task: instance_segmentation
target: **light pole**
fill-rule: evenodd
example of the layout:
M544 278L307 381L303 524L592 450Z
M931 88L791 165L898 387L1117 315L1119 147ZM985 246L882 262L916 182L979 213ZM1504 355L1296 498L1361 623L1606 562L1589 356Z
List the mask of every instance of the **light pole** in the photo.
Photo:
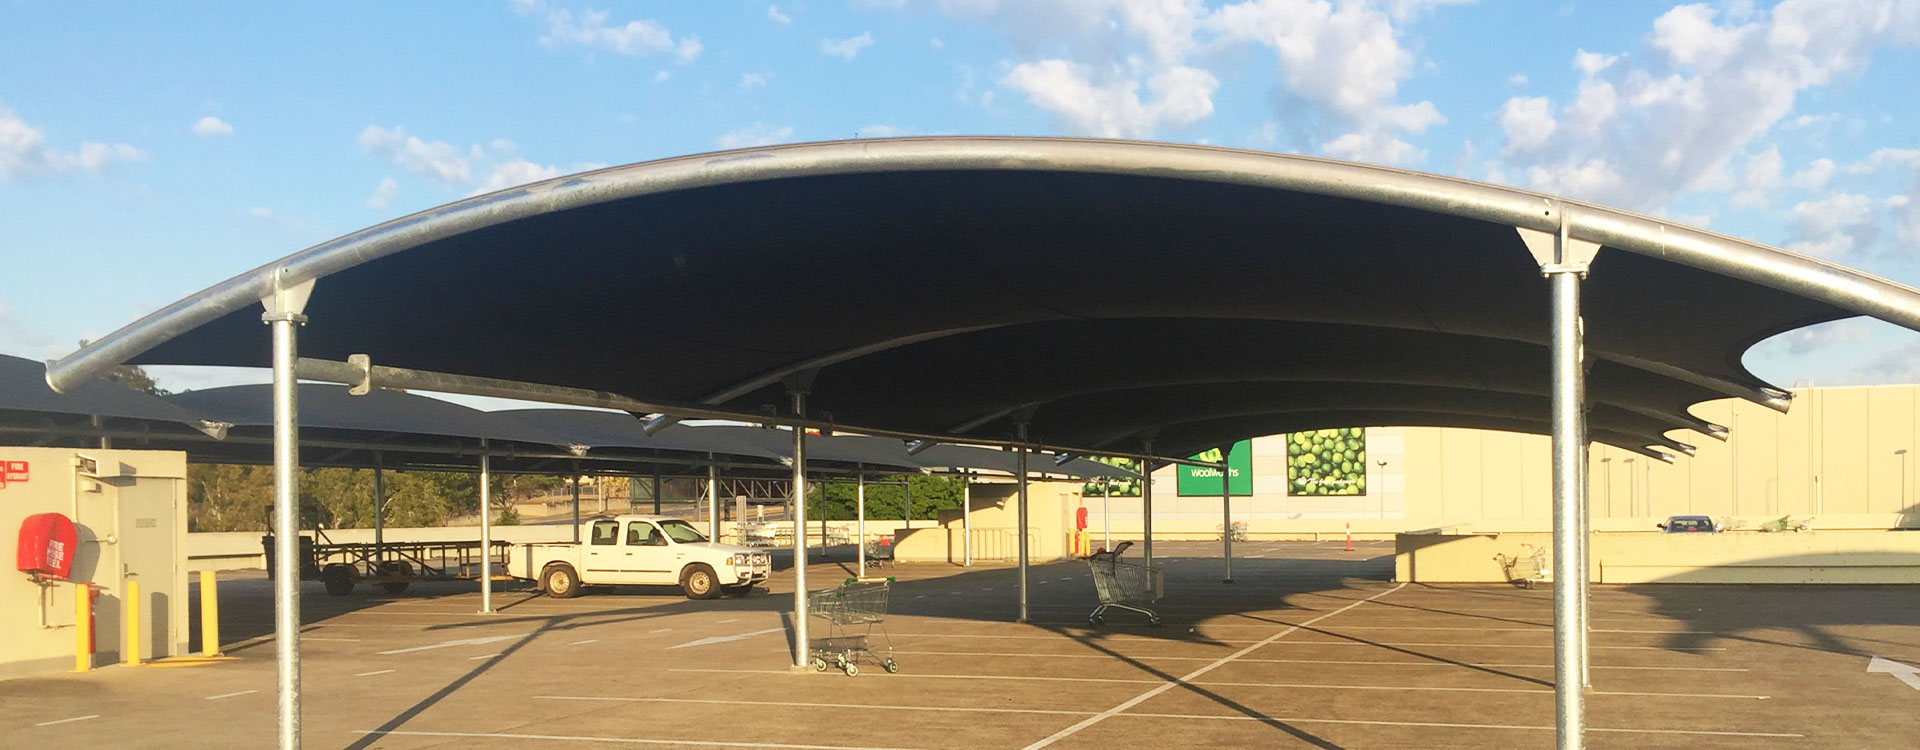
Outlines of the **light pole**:
M1388 462L1387 459L1382 458L1376 460L1378 468L1377 476L1378 484L1380 485L1378 494L1379 502L1379 517L1384 519L1385 492L1384 471Z
M1602 457L1600 461L1602 468L1603 475L1605 479L1603 484L1604 492L1606 514L1609 518L1613 516L1611 504L1611 474L1610 467L1611 457ZM1632 478L1630 473L1629 475L1630 487Z
M1635 481L1633 471L1635 458L1629 457L1622 460L1627 470L1629 481L1629 517L1635 516L1638 503L1638 496L1635 487ZM1610 508L1610 477L1609 480L1609 515L1611 515Z
M1903 448L1895 450L1894 454L1900 458L1901 468L1901 479L1899 499L1900 508L1904 510L1909 504L1907 493L1907 458L1908 450Z

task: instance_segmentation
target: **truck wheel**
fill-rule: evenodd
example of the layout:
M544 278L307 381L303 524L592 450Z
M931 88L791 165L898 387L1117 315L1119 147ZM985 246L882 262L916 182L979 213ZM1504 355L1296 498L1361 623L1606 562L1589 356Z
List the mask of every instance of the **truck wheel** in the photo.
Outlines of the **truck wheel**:
M720 595L722 589L712 568L704 564L697 563L689 566L683 571L681 585L686 596L691 599L712 599Z
M326 567L319 576L328 594L336 596L344 596L350 594L354 587L353 571L350 566L343 564L334 564Z
M570 566L563 564L556 564L550 566L543 571L541 580L543 588L548 596L559 598L570 598L580 595L582 587L576 573Z

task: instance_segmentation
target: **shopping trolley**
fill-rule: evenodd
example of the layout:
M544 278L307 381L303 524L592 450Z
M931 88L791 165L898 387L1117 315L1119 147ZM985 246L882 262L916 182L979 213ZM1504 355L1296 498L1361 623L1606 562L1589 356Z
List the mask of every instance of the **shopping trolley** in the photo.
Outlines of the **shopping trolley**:
M1105 613L1110 609L1123 609L1147 615L1150 625L1157 627L1162 623L1157 613L1146 607L1161 599L1164 585L1162 569L1148 565L1121 561L1117 557L1127 544L1123 543L1120 550L1097 553L1087 558L1100 604L1088 616L1089 625L1097 627L1105 623Z
M1503 553L1496 553L1494 559L1501 568L1507 581L1517 586L1529 589L1534 588L1537 582L1551 581L1551 573L1547 547L1521 544L1526 556L1509 556ZM1531 563L1531 572L1517 574L1515 569L1524 558Z
M824 673L830 663L850 677L858 675L857 659L863 655L892 673L900 669L892 657L892 646L884 627L892 576L884 579L847 579L839 588L809 593L808 617L827 620L829 636L821 638L809 638L808 645L813 668ZM884 655L877 653L868 638L877 628L885 644Z

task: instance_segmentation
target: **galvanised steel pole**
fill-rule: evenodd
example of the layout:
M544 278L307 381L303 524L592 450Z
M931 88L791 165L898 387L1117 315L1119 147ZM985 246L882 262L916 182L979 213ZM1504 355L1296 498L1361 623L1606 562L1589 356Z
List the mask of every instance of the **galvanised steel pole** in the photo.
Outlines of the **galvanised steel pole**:
M1229 584L1233 583L1232 562L1233 523L1231 513L1231 490L1229 461L1231 445L1222 449L1222 467L1221 472L1222 482L1223 522L1223 583Z
M373 514L374 526L374 558L377 566L384 561L384 508L386 497L384 489L382 452L375 451Z
M1029 567L1030 563L1028 503L1028 449L1023 445L1017 448L1016 461L1017 487L1018 587L1019 593L1017 622L1024 623L1029 621ZM1026 424L1015 425L1019 440L1023 442L1027 439Z
M962 473L963 530L963 567L970 567L972 558L971 517L971 473Z
M1580 442L1584 432L1582 348L1579 288L1584 267L1558 264L1543 268L1551 288L1551 385L1553 484L1553 595L1556 725L1559 750L1580 750L1584 744L1584 694L1581 684L1581 659L1585 637L1580 621L1582 545L1582 455L1587 447Z
M794 535L793 548L795 577L793 623L795 637L793 671L807 670L808 643L807 598L807 551L805 527L806 443L806 428L795 426L793 430L793 473L790 494L793 507ZM798 417L805 417L806 391L796 389L790 392L794 414Z
M580 501L580 478L579 461L574 461L571 465L570 485L573 516L573 544L580 544L580 524L581 520Z
M1112 484L1111 477L1102 478L1103 516L1103 551L1112 550L1111 529L1111 510Z
M858 473L856 477L856 524L858 564L859 577L865 578L867 565L865 550L866 537L865 528L865 494L866 486L864 473Z
M718 491L718 472L717 465L709 463L709 481L706 494L709 525L709 540L717 542L720 538L721 525L719 518ZM713 460L712 453L708 459Z
M480 576L482 599L480 614L492 614L494 610L491 605L492 583L492 564L491 503L490 485L491 481L490 460L490 453L487 440L483 437L480 441L480 459L479 463L481 532Z
M1152 469L1147 458L1140 460L1141 470L1140 474L1142 486L1141 492L1142 502L1142 543L1145 565L1152 566L1154 559L1152 531ZM1151 454L1151 443L1147 442L1144 453Z
M1581 378L1578 400L1583 409L1578 438L1580 475L1578 480L1580 533L1578 549L1580 558L1578 576L1579 589L1578 607L1580 666L1580 683L1583 688L1590 688L1590 636L1591 542L1592 538L1590 496L1590 448L1585 411L1584 371Z
M296 326L305 322L304 314L272 309L279 305L269 304L269 312L262 317L271 327L272 341L274 468L274 552L275 648L277 671L278 747L282 750L297 750L301 747L300 565L298 408L295 367L297 356Z

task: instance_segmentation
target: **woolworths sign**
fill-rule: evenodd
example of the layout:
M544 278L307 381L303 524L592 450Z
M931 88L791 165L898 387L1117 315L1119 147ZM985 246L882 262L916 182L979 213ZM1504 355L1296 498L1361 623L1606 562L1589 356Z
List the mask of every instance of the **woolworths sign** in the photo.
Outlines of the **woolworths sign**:
M1177 476L1177 494L1181 496L1221 496L1221 478L1219 469L1180 465ZM1251 441L1243 441L1233 444L1226 459L1229 469L1228 490L1234 496L1249 496L1253 495ZM1191 457L1197 461L1218 462L1222 458L1220 449L1213 449Z
M1339 428L1288 434L1288 494L1295 496L1365 495L1366 467L1365 428Z

